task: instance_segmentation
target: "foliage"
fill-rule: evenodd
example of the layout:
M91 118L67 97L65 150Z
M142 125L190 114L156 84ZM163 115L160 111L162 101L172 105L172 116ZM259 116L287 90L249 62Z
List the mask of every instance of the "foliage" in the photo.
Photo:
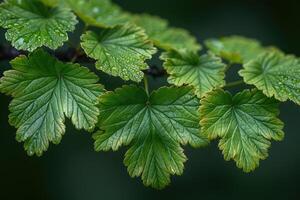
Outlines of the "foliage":
M221 59L212 54L206 54L199 56L194 52L184 51L180 52L174 51L170 51L164 53L160 58L165 61L164 63L164 67L170 75L168 80L168 82L177 86L190 85L195 88L195 92L199 98L203 97L207 93L215 88L222 87L225 83L224 79L225 77L225 69L226 65L222 63Z
M7 94L13 96L13 100L9 107L11 113L9 117L10 124L18 128L17 133L17 141L25 141L25 148L30 156L34 154L40 155L48 148L49 142L59 143L65 131L65 116L71 119L76 128L81 129L92 130L96 124L99 111L96 106L99 95L103 93L102 87L95 83L98 81L98 77L87 69L76 64L65 64L55 59L48 54L41 50L31 53L28 57L24 56L18 57L11 62L13 69L5 72L1 80L1 90Z
M2 4L0 8L0 26L7 29L6 35L6 39L11 42L16 49L32 51L42 46L48 47L54 50L63 45L64 42L68 40L67 31L74 31L77 21L75 15L68 8L60 7L51 8L46 6L37 0L24 0L20 1L16 0L8 0Z
M97 69L101 70L114 76L118 76L125 80L131 80L139 82L143 79L143 72L140 70L144 70L148 68L148 66L145 62L146 59L150 59L156 51L152 43L144 32L141 28L134 25L126 24L122 26L117 26L113 28L108 28L102 31L98 34L88 31L81 37L82 41L81 45L84 50L88 56L93 58L97 60L96 65Z
M204 146L208 143L207 139L199 134L199 116L197 109L199 106L199 102L190 88L186 87L179 88L171 87L169 88L165 87L153 92L149 97L143 89L136 86L125 86L113 92L109 92L100 97L100 116L98 125L101 130L95 135L95 149L99 151L112 149L117 150L123 144L132 146L126 153L124 162L131 176L141 176L145 185L150 185L156 188L161 188L170 182L170 174L182 174L183 170L183 162L187 161L180 144L184 145L188 143L195 147L199 147Z
M248 173L259 166L259 161L267 158L271 140L280 141L284 136L283 128L284 124L279 118L279 104L288 100L300 105L300 59L292 55L286 55L275 47L265 47L258 41L240 36L229 36L218 39L209 39L203 42L208 49L204 49L188 31L170 26L168 21L148 14L133 14L122 10L119 6L108 0L6 0L0 7L0 26L6 30L5 36L12 46L23 53L10 62L12 69L5 72L0 81L0 92L11 96L9 123L17 129L16 136L17 141L24 142L24 147L28 154L40 156L47 150L50 143L58 144L65 132L65 119L69 118L76 128L93 132L95 151L116 151L122 146L128 147L124 161L131 177L140 176L144 184L161 190L170 183L171 175L182 175L187 157L184 153L184 146L189 145L195 148L206 147L210 140L219 139L219 147L223 154L225 160L235 160L237 167ZM168 77L169 86L149 92L148 77L152 69L149 60L158 52L162 52L160 58L163 63L164 74ZM97 74L91 71L100 71L124 80L124 86L113 91L106 91L99 81ZM243 80L226 84L225 76L228 69L233 66L242 68L239 73ZM75 43L68 40L68 35L75 30L75 26L79 21L84 27L80 37L81 41L76 47L67 47ZM60 61L56 56L63 44L66 49L74 49L74 55L65 62ZM95 61L95 67L86 68L77 60L80 56L91 62ZM243 90L234 95L225 90L243 83ZM144 80L144 89L139 85ZM127 85L125 81L131 81L132 85Z
M255 89L251 91L245 90L233 96L228 92L219 89L208 94L208 96L202 99L200 109L201 119L200 123L202 128L202 134L207 136L210 139L214 139L220 137L219 147L222 151L226 160L233 159L236 161L238 167L243 169L246 172L253 170L258 166L259 159L265 159L267 156L267 150L270 146L270 139L282 140L284 135L283 130L283 123L276 117L279 113L278 107L278 103L275 99L268 98L259 91Z

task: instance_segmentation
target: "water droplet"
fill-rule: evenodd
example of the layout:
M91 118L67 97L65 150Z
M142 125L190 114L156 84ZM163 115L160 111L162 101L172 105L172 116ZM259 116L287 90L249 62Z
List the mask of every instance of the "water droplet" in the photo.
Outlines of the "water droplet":
M111 73L116 73L117 72L117 68L116 67L112 67L111 71L113 72Z
M94 12L92 13L99 13L100 9L98 7L94 7L92 11Z
M23 45L24 43L24 38L20 38L15 42L19 45Z

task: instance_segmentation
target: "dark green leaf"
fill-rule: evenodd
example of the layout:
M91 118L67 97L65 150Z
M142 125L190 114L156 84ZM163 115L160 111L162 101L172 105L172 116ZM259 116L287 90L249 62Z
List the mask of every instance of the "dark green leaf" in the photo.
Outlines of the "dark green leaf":
M106 151L111 149L116 150L123 145L131 145L131 148L127 151L124 162L128 169L129 174L133 177L142 176L143 183L147 186L151 186L155 188L162 188L169 184L171 174L181 174L183 170L183 163L187 160L180 145L188 143L195 147L200 147L208 144L208 140L204 137L200 136L199 123L199 115L197 111L199 104L198 100L193 94L190 88L183 87L181 88L162 88L148 96L143 89L133 86L126 86L113 92L109 92L100 98L100 113L99 126L101 130L95 136L95 149L98 151L102 150Z

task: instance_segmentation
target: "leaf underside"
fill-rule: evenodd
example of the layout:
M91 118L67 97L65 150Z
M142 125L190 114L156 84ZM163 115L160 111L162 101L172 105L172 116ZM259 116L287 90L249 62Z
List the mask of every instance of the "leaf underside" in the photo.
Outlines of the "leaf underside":
M168 79L169 83L174 84L177 86L187 85L191 85L195 88L195 92L199 98L203 97L207 92L209 92L215 88L222 87L225 83L224 79L225 77L225 64L222 63L221 59L217 57L212 54L205 54L199 57L197 53L188 51L176 52L178 51L171 51L162 54L161 59L165 61L164 63L164 67L168 73L170 75Z
M103 90L101 86L96 84L98 77L87 69L76 64L65 64L53 58L46 52L39 50L32 53L28 56L19 56L11 62L13 69L5 72L0 85L1 91L14 97L9 107L10 112L9 119L10 124L17 128L16 139L21 142L25 142L24 146L29 155L36 154L40 156L48 147L50 142L57 144L60 142L62 136L65 132L65 116L70 119L77 129L92 130L97 121L99 111L96 106L99 97Z
M222 150L225 160L233 159L235 161L238 168L242 168L245 172L249 172L258 167L260 159L265 159L268 155L268 149L271 144L270 140L274 140L278 141L283 139L284 135L283 130L283 123L277 117L279 113L278 102L272 98L268 98L261 92L255 89L251 91L245 90L233 96L228 92L221 90L217 90L212 92L205 98L201 100L200 113L200 117L201 133L211 139L220 138L219 145L220 150Z
M42 46L48 47L51 49L56 49L64 44L64 42L68 40L68 32L74 30L77 23L76 17L69 9L61 7L51 8L46 6L37 0L24 0L20 1L16 0L8 0L0 5L0 26L7 29L7 31L5 35L7 40L11 42L15 49L32 51Z
M185 87L179 88L162 88L154 92L148 97L144 90L135 86L125 86L113 92L109 92L100 98L100 109L99 128L102 129L95 134L95 149L98 151L118 150L120 146L127 145L131 146L126 153L124 162L128 169L129 174L133 177L141 176L144 184L156 188L161 189L170 183L170 175L182 174L186 157L181 146L188 143L195 147L200 147L208 144L208 140L204 137L200 135L199 126L199 115L197 111L199 104L198 100L193 94L190 88Z
M291 100L300 106L300 60L293 56L286 56L279 52L272 52L266 53L246 64L242 70L239 73L244 79L246 83L254 85L266 95L269 97L273 96L277 99L281 101Z
M82 42L81 45L84 50L88 56L97 60L96 64L96 68L114 76L118 76L125 80L130 80L138 82L142 80L144 75L142 71L148 68L148 66L145 62L146 60L151 58L156 51L151 41L147 37L143 30L136 26L127 24L123 26L117 26L113 28L109 28L104 30L99 34L89 31L81 37Z

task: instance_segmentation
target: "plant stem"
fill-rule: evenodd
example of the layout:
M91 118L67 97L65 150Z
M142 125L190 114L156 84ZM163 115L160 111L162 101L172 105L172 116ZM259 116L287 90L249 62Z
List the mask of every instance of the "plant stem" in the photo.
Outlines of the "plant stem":
M239 80L239 81L232 82L225 85L224 88L230 88L235 87L241 85L245 84L244 83L244 81L243 80Z
M225 73L226 72L232 67L232 63L228 63L225 69Z
M70 62L73 63L77 60L78 56L78 53L76 48L76 51Z
M88 24L85 24L82 31L83 34L88 30L89 26Z
M145 73L144 78L144 84L145 90L148 96L149 96L149 85L147 76Z
M75 48L75 53L71 60L72 63L76 61L79 56L81 47L80 41L77 46ZM89 26L90 25L85 24L82 30L83 35L87 30L88 30Z

